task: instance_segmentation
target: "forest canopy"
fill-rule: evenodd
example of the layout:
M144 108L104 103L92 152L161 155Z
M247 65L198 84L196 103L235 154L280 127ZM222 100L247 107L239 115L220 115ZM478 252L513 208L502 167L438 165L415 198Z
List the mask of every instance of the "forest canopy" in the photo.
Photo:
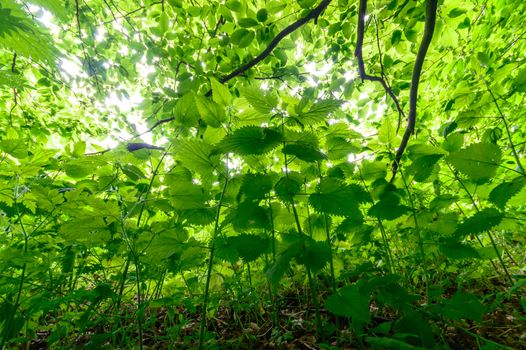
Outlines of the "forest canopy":
M526 347L525 244L524 230L526 190L525 152L526 38L524 1L432 0L251 0L0 0L0 348L30 348L252 348L493 349Z

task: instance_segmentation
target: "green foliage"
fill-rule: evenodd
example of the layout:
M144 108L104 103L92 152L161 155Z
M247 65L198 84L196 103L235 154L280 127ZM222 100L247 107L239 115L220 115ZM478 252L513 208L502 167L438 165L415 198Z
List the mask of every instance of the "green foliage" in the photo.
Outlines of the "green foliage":
M282 142L283 138L281 134L277 131L272 129L254 126L247 126L236 130L231 134L226 136L217 146L218 151L223 153L232 152L241 155L259 155L268 153Z
M368 195L363 188L356 184L348 185L337 179L327 177L322 179L316 188L316 192L309 196L309 202L316 211L327 214L345 216L351 216L356 214L359 210L359 204L367 202L370 200Z
M496 174L497 167L500 165L502 154L501 150L496 144L484 143L475 143L477 144L472 144L465 148L455 152L451 152L447 158L447 161L451 163L455 168L469 177L474 180L479 180L492 177Z
M6 0L0 6L0 348L104 348L187 348L336 347L364 347L394 349L444 348L491 344L484 336L517 349L523 323L521 289L525 187L523 113L526 73L523 63L526 43L521 36L526 6L522 1L439 2L436 28L419 77L418 98L413 101L415 63L428 17L425 6L435 1L368 1L363 34L358 26L360 2L319 0L275 1ZM393 174L393 161L399 158L410 106L416 105L416 124L400 160L397 174ZM491 326L503 332L487 332L489 310L495 313ZM266 336L262 324L275 325ZM200 337L194 326L201 322Z
M455 234L460 237L462 237L471 234L478 234L491 229L498 225L502 220L504 216L501 212L496 209L492 208L486 208L476 213L463 221L457 228Z

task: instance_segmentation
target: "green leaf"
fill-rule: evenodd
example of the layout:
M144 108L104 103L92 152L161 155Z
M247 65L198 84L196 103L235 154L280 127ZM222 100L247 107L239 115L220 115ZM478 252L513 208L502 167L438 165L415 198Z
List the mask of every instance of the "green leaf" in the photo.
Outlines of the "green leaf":
M0 150L9 154L14 157L18 159L25 159L28 155L28 149L27 142L21 139L13 139L7 138L0 141Z
M446 301L443 306L442 314L448 318L455 321L470 320L478 322L481 322L486 311L478 296L467 292L457 291L452 298Z
M329 297L325 302L325 305L328 311L337 316L348 317L352 318L353 323L359 328L366 324L370 321L371 317L369 309L369 302L370 296L368 293L364 293L355 283L354 285L346 286L340 289L334 294Z
M246 28L253 27L258 25L258 21L252 18L242 18L238 20L238 25L244 28Z
M390 193L386 195L379 201L370 208L368 213L370 216L374 216L382 220L393 220L398 218L410 211L409 207L399 204L399 197L394 194Z
M373 349L406 350L424 350L425 348L420 347L409 344L401 340L396 339L392 338L382 337L366 337L367 342Z
M197 209L206 207L206 203L209 198L208 194L204 190L201 186L193 184L192 182L180 182L172 184L169 188L170 198L172 206L177 209Z
M304 125L314 125L320 123L325 122L327 117L332 113L336 111L341 105L341 101L337 100L330 99L324 100L314 103L306 112L299 113L296 118Z
M479 143L473 144L457 152L451 152L447 159L455 168L469 177L474 180L479 180L491 177L495 175L497 169L500 164L502 154L500 149L496 144L488 143Z
M397 135L396 132L396 128L393 124L389 118L384 118L383 122L378 130L378 138L379 142L390 146L394 145L396 140Z
M217 147L219 151L224 153L231 152L241 155L261 155L269 152L280 144L283 138L281 134L273 129L255 126L248 126L235 130L232 134L228 135L219 143Z
M286 202L291 202L296 194L300 192L302 188L303 180L299 174L295 173L289 173L288 175L281 178L276 184L274 189L279 198Z
M319 271L324 268L331 259L332 255L331 248L327 242L320 242L313 239L309 237L305 236L303 244L299 254L295 258L299 264L303 265L311 271L315 273Z
M456 236L462 237L471 234L478 234L484 231L489 230L501 223L504 216L501 212L496 209L492 208L486 208L476 213L472 216L464 220L458 227L456 231Z
M162 12L159 18L159 30L161 34L161 35L165 35L169 28L169 18L166 12Z
M237 236L225 237L218 240L216 247L219 258L228 261L234 262L239 258L243 259L246 262L250 262L254 261L269 250L270 246L270 241L268 238L255 235L245 234L241 234Z
M490 193L489 197L490 201L497 205L499 208L504 209L507 203L512 197L520 192L526 183L526 178L523 176L519 176L514 179L510 182L504 182L495 187Z
M174 145L175 158L180 160L186 168L199 173L206 178L212 175L212 173L220 164L218 155L213 155L214 147L204 141L197 139L189 139L187 140L179 140Z
M251 106L259 112L265 114L271 113L274 108L276 108L278 102L275 96L271 94L266 94L261 90L255 87L246 87L239 89L242 96L248 101Z
M325 177L321 180L316 189L316 193L311 194L309 197L309 202L316 211L332 215L345 216L352 216L357 214L359 203L364 203L370 201L369 196L365 190L361 186L353 184L347 185L338 179Z
M247 174L243 176L243 181L239 191L238 197L238 201L241 201L243 198L255 200L260 200L264 198L271 190L273 186L272 178L268 175L259 173L257 174Z
M294 143L290 143L284 146L282 150L282 153L295 156L301 160L308 162L317 162L326 159L326 156L311 144L306 142L298 142Z
M227 121L227 118L224 107L215 102L211 101L205 97L201 96L195 97L196 106L200 116L208 125L215 128L219 128L223 122Z
M251 44L255 37L255 33L253 31L242 28L235 31L231 36L231 41L232 43L240 48L244 48L249 46Z
M513 81L514 82L512 84L516 92L526 92L526 69L522 69L517 75Z
M224 85L219 82L214 78L210 78L210 79L212 90L213 95L212 96L214 101L220 105L224 106L228 106L231 104L232 100L232 96L230 93L229 89Z
M448 242L440 245L439 248L442 254L448 258L453 259L478 259L481 257L478 253L474 248L469 245L460 242L456 242Z
M263 22L267 21L268 17L268 11L265 9L261 9L257 11L256 17L259 22Z
M174 109L174 113L175 121L179 124L183 126L190 127L195 127L197 124L200 117L200 114L196 107L196 101L195 94L192 92L186 94L178 100L176 104Z

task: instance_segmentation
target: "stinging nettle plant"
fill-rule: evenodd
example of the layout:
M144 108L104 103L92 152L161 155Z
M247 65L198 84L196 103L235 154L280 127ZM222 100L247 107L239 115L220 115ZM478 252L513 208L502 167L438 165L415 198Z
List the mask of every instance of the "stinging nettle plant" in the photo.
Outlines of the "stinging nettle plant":
M522 2L322 0L277 1L81 0L4 0L0 5L0 215L1 228L0 253L0 348L45 345L49 347L167 347L195 348L257 346L301 346L292 339L311 333L316 347L436 348L460 346L499 347L501 339L485 332L488 312L513 305L514 319L524 323L524 238L521 232L526 174L521 162L526 142L522 126L526 73L523 65ZM500 281L493 295L482 297L494 279ZM459 333L472 341L458 344Z

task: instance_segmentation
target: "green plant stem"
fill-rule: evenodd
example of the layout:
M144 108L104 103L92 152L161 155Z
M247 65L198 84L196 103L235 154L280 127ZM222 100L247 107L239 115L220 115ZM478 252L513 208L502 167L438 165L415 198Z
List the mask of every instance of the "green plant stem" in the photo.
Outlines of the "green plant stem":
M391 274L393 273L393 262L391 249L385 228L381 220L377 218L377 222L378 222L382 238L383 243L387 253L385 257L386 259L388 269ZM371 198L372 202L373 200L373 205L375 204L371 193L362 175L360 166L358 165L357 165L359 177L365 189Z
M508 270L506 265L503 260L500 252L494 240L493 236L489 230L486 230L493 248L502 267L510 283L510 284L514 284L513 279L510 274ZM455 177L460 184L463 189L468 195L476 211L479 212L480 210L478 206L473 197L463 182L454 171L448 163L448 168L452 171ZM493 263L495 269L498 274L498 271ZM479 242L482 246L482 243L479 239Z
M11 331L13 321L19 307L24 284L27 266L27 262L23 262L22 271L20 281L15 300L12 313L9 316L5 324L6 324L2 337L0 345L0 349L3 350L8 337ZM29 238L21 217L18 206L18 204L15 197L14 206L16 209L18 219L24 238L24 246L23 250L24 254L24 258L27 254L28 250L28 242Z
M225 180L224 181L224 185L220 196L216 213L213 235L210 244L210 252L207 270L207 274L205 287L203 301L203 306L201 312L202 313L201 318L199 336L199 343L198 348L202 350L204 345L204 339L206 324L207 311L209 295L209 290L212 272L213 265L213 261L215 250L215 242L219 229L219 223L220 215L224 197L229 180L228 176L228 159L227 159Z
M423 242L417 216L415 204L409 187L403 171L400 167L397 171L401 173L400 174L407 192L412 210L414 220L415 224L415 230L417 234L418 243L421 256L421 266L424 272L425 284L425 295L426 303L428 303L429 291L429 275L426 264L426 258L424 249Z
M524 176L526 176L526 172L522 165L514 144L511 137L511 133L505 116L501 109L495 96L490 88L489 84L485 81L487 88L487 89L491 96L493 100L499 114L504 125L509 144L518 167L519 167L520 171L520 173Z

